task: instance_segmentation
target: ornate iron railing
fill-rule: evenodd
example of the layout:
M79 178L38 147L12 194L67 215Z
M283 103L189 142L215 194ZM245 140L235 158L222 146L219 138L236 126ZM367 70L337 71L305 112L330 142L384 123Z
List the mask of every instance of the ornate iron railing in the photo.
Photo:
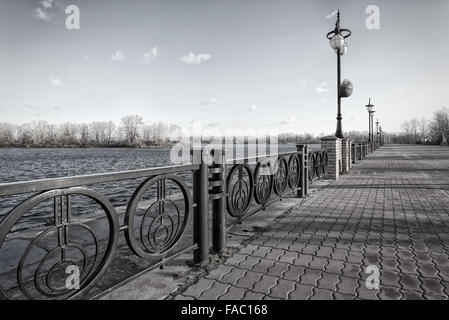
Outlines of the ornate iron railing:
M363 160L369 154L367 153L373 152L372 148L371 143L367 142L355 142L357 143L352 143L351 147L352 153L352 163L356 163L359 160Z
M106 272L116 252L119 236L123 232L129 249L140 258L151 260L168 261L180 243L180 239L186 232L188 222L196 205L192 200L191 191L179 174L198 171L200 165L183 165L177 166L41 180L0 184L0 196L5 197L24 193L27 198L23 200L4 216L0 224L0 258L1 263L0 299L65 299L83 297ZM121 180L144 178L130 199L125 211L122 225L116 209L108 198L86 185L110 183ZM185 252L197 249L199 245L195 243L181 250ZM68 269L73 276L68 283Z
M308 152L308 145L298 145L297 151L253 158L225 160L223 151L212 151L212 163L206 163L201 150L192 151L193 164L79 176L0 184L0 201L11 206L1 219L0 226L0 299L71 299L97 297L98 291L92 295L91 291L108 270L114 258L123 253L118 251L118 244L123 232L123 249L150 263L139 274L150 270L167 262L183 253L193 251L193 261L198 264L206 264L209 260L209 232L212 231L212 250L219 254L226 248L227 217L239 221L260 211L289 195L307 196L308 184L325 175L328 161L327 151ZM126 205L126 209L112 204L114 199L106 196L108 186L123 180L130 180L138 184ZM212 228L209 227L209 201L212 205ZM110 291L130 279L126 279L105 290ZM101 192L97 191L94 185L101 185ZM190 232L192 240L185 239Z
M298 151L277 154L254 158L247 158L228 161L227 166L231 168L228 171L226 180L227 192L227 211L231 217L235 218L239 221L256 213L287 196L296 195L301 197L306 195L308 183L324 177L328 163L328 158L327 151L321 151L307 152L307 146L299 146Z
M323 178L325 176L328 164L328 155L327 151L321 151L309 152L309 158L308 162L309 168L308 172L309 180L312 181Z

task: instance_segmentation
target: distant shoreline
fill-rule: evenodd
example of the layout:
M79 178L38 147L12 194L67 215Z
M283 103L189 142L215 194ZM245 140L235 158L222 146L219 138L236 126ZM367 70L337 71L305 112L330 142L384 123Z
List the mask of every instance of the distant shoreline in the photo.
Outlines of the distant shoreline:
M142 145L144 146L138 145L118 145L120 144L115 145L111 144L112 145L101 145L97 146L93 145L84 146L74 145L30 145L0 145L0 149L14 148L21 149L33 149L31 148L38 149L84 149L105 148L119 148L140 149L163 148L168 148L174 146L174 144L158 145Z

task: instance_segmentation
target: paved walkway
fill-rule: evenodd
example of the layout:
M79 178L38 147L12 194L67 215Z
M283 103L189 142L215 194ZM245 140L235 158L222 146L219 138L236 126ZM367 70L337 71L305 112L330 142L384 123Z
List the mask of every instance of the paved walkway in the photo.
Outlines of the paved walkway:
M174 298L177 299L448 299L449 292L449 148L436 146L407 146L393 145L384 147L355 166L351 172L317 192L302 205L279 217L268 231L261 233L248 245L198 282ZM370 264L379 267L380 289L367 289L366 280L369 275L365 271Z

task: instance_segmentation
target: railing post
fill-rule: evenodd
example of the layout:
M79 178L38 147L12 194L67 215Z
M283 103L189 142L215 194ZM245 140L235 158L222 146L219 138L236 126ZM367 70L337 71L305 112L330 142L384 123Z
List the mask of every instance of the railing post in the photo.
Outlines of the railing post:
M300 189L297 190L297 196L301 198L307 196L308 184L308 153L307 155L308 146L303 144L298 144L296 145L297 151L301 153L300 158L300 176L301 178L299 184Z
M351 160L354 165L356 162L356 156L357 158L356 151L356 146L355 144L351 142L351 155L352 159Z
M193 173L193 200L196 205L194 209L193 226L193 238L198 247L194 252L194 262L197 264L204 265L209 262L208 218L208 165L204 162L202 149L193 149L193 163L200 163L200 168Z
M209 170L212 175L210 181L212 188L210 195L212 199L212 248L215 254L222 254L226 248L226 221L225 217L226 181L226 173L225 152L222 147L220 150L214 149L214 163L209 168Z
M304 158L305 156L304 165L304 196L306 196L308 195L309 185L309 156L308 145L304 145Z

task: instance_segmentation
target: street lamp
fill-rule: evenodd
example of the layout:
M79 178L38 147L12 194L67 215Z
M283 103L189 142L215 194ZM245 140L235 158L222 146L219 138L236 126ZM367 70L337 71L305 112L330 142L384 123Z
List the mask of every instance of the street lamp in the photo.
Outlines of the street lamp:
M368 109L369 119L369 137L368 142L372 142L373 140L373 125L372 121L374 112L375 112L373 109L374 105L371 104L370 100L369 98L369 102L367 106L366 104L367 111Z
M338 108L337 113L337 127L335 136L339 138L343 138L342 126L341 119L342 121L341 108L341 97L349 97L352 93L353 87L352 83L348 80L344 80L342 84L341 79L341 56L346 53L348 47L345 39L351 35L351 31L348 29L344 29L340 28L340 13L338 9L337 14L337 19L334 30L328 33L326 36L330 43L330 46L335 50L337 57L337 104Z

